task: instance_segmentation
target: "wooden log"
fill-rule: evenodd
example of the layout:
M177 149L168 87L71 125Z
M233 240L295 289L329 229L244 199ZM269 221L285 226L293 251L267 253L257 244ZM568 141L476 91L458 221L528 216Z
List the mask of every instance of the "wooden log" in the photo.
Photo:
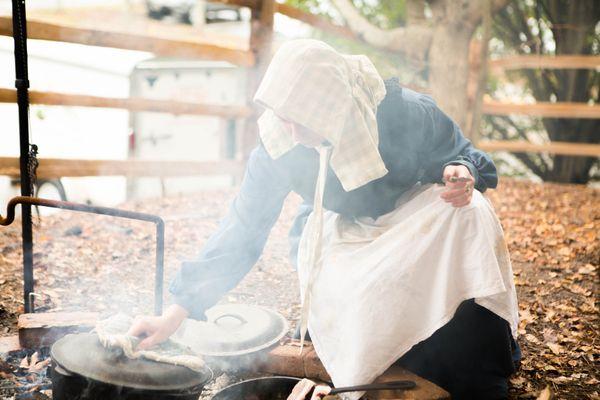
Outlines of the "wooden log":
M95 325L98 319L98 314L89 312L49 312L47 313L30 313L20 315L18 319L18 335L20 345L25 348L34 348L51 345L66 334L90 331Z
M527 68L534 69L600 69L600 56L588 55L561 55L557 56L541 55L517 55L515 56L508 56L497 59L489 60L488 66L494 70L510 70Z
M256 368L259 371L278 375L298 377L313 377L319 373L313 373L307 375L304 364L305 364L305 358L299 355L299 347L287 345L280 345L272 349L266 358L260 360Z
M256 369L261 372L311 379L321 381L330 381L331 379L318 357L311 344L307 343L301 355L299 345L295 341L290 344L277 346L269 352L268 356L257 365ZM404 391L388 391L372 392L369 398L376 399L394 399L398 400L409 399L417 400L424 399L450 399L449 394L438 386L410 372L399 367L392 366L382 375L375 382L386 382L396 380L412 380L418 385L415 389Z
M549 118L575 118L596 119L600 118L600 105L589 105L585 103L563 102L558 103L540 102L533 104L523 104L507 103L491 100L484 100L483 107L483 113L489 115L524 115Z
M195 41L140 34L132 32L124 32L108 31L83 27L76 27L28 19L27 24L28 39L35 39L66 42L95 46L107 47L150 52L161 56L184 57L189 58L227 61L237 65L248 67L254 65L254 55L248 51L224 47ZM0 16L0 35L12 36L12 20L10 16Z
M233 160L227 160L207 162L181 161L118 160L92 160L70 159L51 159L41 158L37 172L38 179L53 179L63 177L108 176L149 177L170 177L212 175L222 174L239 176L243 172L244 166L241 162ZM19 159L15 157L0 157L0 175L19 177Z
M178 115L182 114L216 116L226 118L245 118L251 114L251 108L243 106L226 106L196 103L191 103L167 100L158 100L139 98L114 98L95 96L50 92L30 91L29 94L31 104L110 108L125 109L131 111L140 111L169 113ZM16 103L16 90L4 88L0 88L0 103Z
M535 144L524 141L494 141L486 140L477 143L477 147L485 151L495 151L522 152L545 153L576 156L583 156L600 157L600 144L579 143L557 142L553 142L545 144Z

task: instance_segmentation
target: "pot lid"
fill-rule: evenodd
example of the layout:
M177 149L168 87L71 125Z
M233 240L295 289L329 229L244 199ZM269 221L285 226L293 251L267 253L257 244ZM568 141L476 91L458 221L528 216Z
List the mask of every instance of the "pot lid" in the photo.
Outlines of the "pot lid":
M95 333L83 333L81 334L69 334L57 341L51 348L51 356L53 361L68 372L101 382L118 386L146 390L168 391L189 389L203 384L212 378L212 374L208 368L200 373L185 367L142 359L130 359L117 352L104 348Z
M223 357L237 356L249 354L271 347L284 337L289 328L287 322L283 316L276 312L263 307L251 305L229 304L214 307L206 311L207 321L186 320L182 326L171 339L188 347L197 354L204 356Z

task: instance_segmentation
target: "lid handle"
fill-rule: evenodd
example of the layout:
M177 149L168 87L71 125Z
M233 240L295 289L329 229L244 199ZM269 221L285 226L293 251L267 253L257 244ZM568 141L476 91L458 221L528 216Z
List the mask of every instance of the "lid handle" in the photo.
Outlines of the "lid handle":
M228 314L223 314L214 319L213 322L214 324L219 325L218 322L220 320L225 317L230 317L235 319L239 321L242 325L247 323L248 321L241 316L237 314L236 314L226 313Z

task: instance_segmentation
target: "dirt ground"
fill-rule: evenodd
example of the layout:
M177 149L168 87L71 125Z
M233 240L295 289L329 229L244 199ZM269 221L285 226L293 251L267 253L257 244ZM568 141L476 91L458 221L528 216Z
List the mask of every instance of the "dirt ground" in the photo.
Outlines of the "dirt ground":
M497 190L487 192L502 222L511 254L519 299L521 320L518 339L524 354L520 371L511 379L511 396L516 399L536 398L546 386L561 399L600 399L600 342L598 309L600 250L598 238L600 231L600 191L580 186L545 184L503 180ZM107 315L119 310L134 314L151 312L153 296L154 252L154 226L148 223L70 212L62 212L42 219L35 218L34 241L35 304L38 310L95 310ZM121 208L157 214L166 220L165 276L168 283L183 260L193 259L225 213L235 190L204 192L197 195L122 204ZM223 301L259 304L278 310L294 325L299 313L297 280L288 260L287 233L300 200L292 195L287 201L279 221L273 230L261 259L247 276ZM8 227L0 227L0 336L16 334L16 316L23 311L20 225L17 221Z

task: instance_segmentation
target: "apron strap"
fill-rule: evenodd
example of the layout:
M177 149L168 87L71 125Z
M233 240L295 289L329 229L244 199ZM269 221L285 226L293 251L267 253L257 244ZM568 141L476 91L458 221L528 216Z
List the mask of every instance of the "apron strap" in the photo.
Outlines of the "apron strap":
M321 255L322 249L323 219L323 199L327 173L327 169L331 156L332 150L332 146L322 146L318 148L319 154L319 171L314 195L313 212L314 223L310 227L312 231L309 236L310 242L309 241L308 277L304 291L304 297L301 310L300 329L300 353L302 353L306 334L308 327L308 319L310 311L311 297L312 288L317 275L322 265Z

